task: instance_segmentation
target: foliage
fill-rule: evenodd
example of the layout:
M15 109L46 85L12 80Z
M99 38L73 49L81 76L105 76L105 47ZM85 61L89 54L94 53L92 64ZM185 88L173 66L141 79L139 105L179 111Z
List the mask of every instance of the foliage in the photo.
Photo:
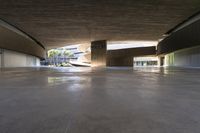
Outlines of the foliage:
M73 66L69 63L64 62L58 65L60 67L71 67Z
M69 67L70 65L69 61L71 61L69 60L75 57L75 56L73 52L69 50L67 50L63 48L62 49L60 48L58 49L53 49L48 51L48 58L47 60L49 61L49 65L64 67Z
M48 57L52 58L60 55L61 53L61 51L54 49L50 50L48 52Z
M63 50L53 49L51 50L49 50L48 53L48 57L50 58L54 58L59 56L60 57L64 56L63 57L73 58L74 56L74 55L71 51L67 50Z
M63 53L63 55L71 58L75 56L74 55L71 51L67 50L66 49Z

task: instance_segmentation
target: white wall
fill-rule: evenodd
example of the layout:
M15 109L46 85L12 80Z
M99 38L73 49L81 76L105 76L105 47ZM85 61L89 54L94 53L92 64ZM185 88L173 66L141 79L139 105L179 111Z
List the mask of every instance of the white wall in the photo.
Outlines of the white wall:
M175 66L174 53L169 53L171 54L167 54L165 57L165 59L164 62L165 66Z
M175 66L192 67L200 67L200 46L196 47L195 47L181 50L177 51L174 52L166 55L165 58L165 65L168 66Z
M27 67L40 66L40 59L36 57L29 55L28 55L21 53L8 50L3 50L2 58L3 62L2 60L2 66L5 67Z

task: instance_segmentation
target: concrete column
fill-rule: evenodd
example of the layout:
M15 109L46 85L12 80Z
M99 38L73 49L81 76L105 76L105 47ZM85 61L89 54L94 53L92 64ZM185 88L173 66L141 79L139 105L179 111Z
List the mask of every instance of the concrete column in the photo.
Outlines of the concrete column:
M100 40L102 41L95 41L91 43L91 61L92 67L106 67L107 50L107 42L104 40Z

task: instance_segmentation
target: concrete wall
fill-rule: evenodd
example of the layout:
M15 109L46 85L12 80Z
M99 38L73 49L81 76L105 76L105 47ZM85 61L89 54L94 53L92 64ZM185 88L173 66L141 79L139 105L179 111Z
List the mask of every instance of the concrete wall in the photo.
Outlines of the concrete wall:
M132 48L116 50L109 50L107 53L107 66L133 66L133 57L141 56L152 55L156 55L156 47L152 46L153 47L148 47Z
M36 56L40 58L45 58L45 49L41 44L31 37L23 32L19 30L14 27L11 26L5 22L1 20L0 21L0 48L4 49L8 49L14 51L31 55Z
M196 46L198 47L195 47L179 50L169 54L165 55L165 66L171 66L188 67L200 67L200 46Z
M194 19L197 21L192 21L192 23L189 23L180 29L176 30L170 34L165 38L161 41L159 43L157 47L157 54L166 54L179 50L187 48L194 47L200 45L200 36L199 38L200 32L200 18L198 19Z
M114 66L122 66L120 67L124 66L128 66L126 67L131 66L133 66L133 56L129 56L131 57L123 57L111 58L107 58L107 66L111 67Z
M27 67L40 66L40 59L37 57L36 57L29 55L13 51L7 50L3 50L2 54L1 55L1 67Z
M89 63L91 63L91 53L87 53L83 55L78 58L78 62Z
M1 62L2 58L1 53L0 54L0 69L2 66L2 62L1 64L2 60Z
M176 30L176 28L169 33L168 36L161 41L159 43L157 47L157 53L160 57L161 56L165 55L165 66L172 66L191 67L200 67L200 36L199 38L200 32L200 15L197 15L197 16L187 21L179 27Z
M78 62L87 63L91 64L91 48L90 50L91 44L82 44L78 46L78 49L79 51L85 53L83 54L78 58Z
M107 45L106 41L102 40L104 41L95 41L91 43L91 61L92 67L104 67L106 66L107 50Z

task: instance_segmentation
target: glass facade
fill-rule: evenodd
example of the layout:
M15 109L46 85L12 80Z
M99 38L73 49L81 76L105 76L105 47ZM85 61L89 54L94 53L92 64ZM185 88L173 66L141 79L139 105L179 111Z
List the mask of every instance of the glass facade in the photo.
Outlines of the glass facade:
M151 67L158 66L158 57L134 57L134 67Z

